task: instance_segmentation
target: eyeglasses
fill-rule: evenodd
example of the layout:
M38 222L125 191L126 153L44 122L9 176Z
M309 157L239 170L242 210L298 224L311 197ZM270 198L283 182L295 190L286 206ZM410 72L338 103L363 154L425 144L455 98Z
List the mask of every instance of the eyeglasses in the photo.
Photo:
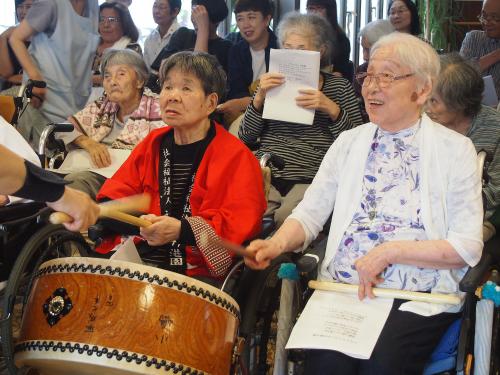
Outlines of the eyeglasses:
M409 9L404 8L401 8L392 10L389 12L389 16L400 15L405 14L403 13L409 12Z
M402 80L415 75L415 73L411 73L403 75L397 76L387 73L370 74L365 72L356 75L356 79L359 84L366 87L370 85L374 79L379 88L386 88L391 85L395 81Z
M100 16L99 19L99 23L103 23L107 22L112 23L117 23L121 21L120 17L106 16Z
M27 12L31 8L31 4L27 5L23 4L19 5L16 8L17 11L21 11L22 10Z
M495 23L495 24L500 22L500 16L492 15L488 15L483 13L478 16L477 15L478 20L482 23Z

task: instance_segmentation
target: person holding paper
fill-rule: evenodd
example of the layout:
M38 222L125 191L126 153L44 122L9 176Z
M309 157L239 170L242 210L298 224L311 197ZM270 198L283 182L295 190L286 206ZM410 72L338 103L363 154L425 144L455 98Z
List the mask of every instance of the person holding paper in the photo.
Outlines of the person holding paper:
M66 134L62 133L61 139L70 147L84 149L96 168L108 167L112 161L108 148L130 150L152 130L165 125L161 119L158 95L143 87L148 77L148 70L140 55L132 50L125 49L121 50L110 50L105 53L102 59L101 70L105 92L104 96L88 105L84 109L67 119L74 125L75 129L72 133ZM85 192L95 199L96 194L106 178L98 173L87 171L70 173L65 179L72 182L70 186Z
M489 220L500 206L500 146L500 113L492 108L481 104L484 82L477 70L457 54L449 54L441 57L441 70L432 95L427 102L426 111L430 118L439 123L468 137L472 140L477 152L484 150L492 157L487 169L488 179L483 189L486 204L485 211L485 220L483 226L483 241L488 241L496 232L495 227Z
M260 233L266 203L262 175L258 162L248 148L209 117L215 110L219 100L225 93L226 75L214 56L199 52L179 52L165 61L160 70L162 89L160 96L162 119L168 126L151 132L134 150L128 159L112 177L106 181L99 193L98 199L113 199L143 193L151 195L149 214L142 217L151 222L152 226L141 228L140 233L144 240L136 245L145 262L161 268L199 278L216 283L227 274L232 264L233 253L218 243L218 236L235 243L242 243Z
M218 106L217 112L224 114L224 120L227 126L243 113L250 102L260 76L268 71L270 52L271 48L277 48L277 37L269 27L272 18L273 6L271 0L239 0L235 3L234 12L242 39L230 48L228 60L228 82L229 86L228 101Z
M263 119L262 113L267 91L279 86L284 82L282 75L274 72L269 72L261 76L260 85L251 103L247 108L239 130L239 138L247 144L253 144L260 140L260 146L256 153L257 158L266 153L272 153L282 157L286 164L283 170L279 170L272 166L272 184L268 200L268 209L265 215L273 215L279 227L303 196L304 192L311 182L327 149L341 132L361 124L362 120L359 105L351 85L347 80L320 71L318 89L301 90L295 102L299 107L315 110L313 125L304 125L281 121ZM312 14L289 13L280 23L278 29L278 38L281 47L287 49L299 49L321 52L321 68L330 65L331 27L327 20L320 16Z
M358 299L373 298L373 287L425 292L458 293L458 283L469 267L478 263L482 252L482 221L483 217L480 174L477 165L476 149L470 139L432 121L423 111L440 68L438 56L429 44L409 34L396 32L381 38L372 48L367 72L362 81L362 92L371 122L341 134L327 152L313 181L302 201L271 239L253 241L246 249L255 255L255 260L244 258L247 264L255 268L268 267L270 260L285 252L304 248L316 237L331 214L332 219L326 252L319 273L319 279L358 285ZM460 306L410 302L396 299L369 360L358 360L335 351L309 350L305 374L421 374L424 365L446 329L459 315Z

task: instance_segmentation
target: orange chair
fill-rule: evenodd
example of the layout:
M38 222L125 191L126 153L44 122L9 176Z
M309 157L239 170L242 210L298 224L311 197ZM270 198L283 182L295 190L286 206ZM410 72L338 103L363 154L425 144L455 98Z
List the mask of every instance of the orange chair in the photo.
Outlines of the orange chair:
M7 122L12 123L12 122L15 118L16 114L16 106L14 101L14 97L10 96L0 96L0 114Z

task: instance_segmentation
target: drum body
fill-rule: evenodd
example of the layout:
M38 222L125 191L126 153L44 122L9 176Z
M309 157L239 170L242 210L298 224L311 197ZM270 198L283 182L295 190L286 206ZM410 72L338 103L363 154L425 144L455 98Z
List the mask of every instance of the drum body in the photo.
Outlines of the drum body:
M51 260L42 265L36 278L24 312L20 338L15 347L15 362L18 367L27 366L39 369L42 374L164 374L168 373L189 374L228 374L239 322L239 307L232 298L215 287L188 277L156 268L121 261L71 257Z

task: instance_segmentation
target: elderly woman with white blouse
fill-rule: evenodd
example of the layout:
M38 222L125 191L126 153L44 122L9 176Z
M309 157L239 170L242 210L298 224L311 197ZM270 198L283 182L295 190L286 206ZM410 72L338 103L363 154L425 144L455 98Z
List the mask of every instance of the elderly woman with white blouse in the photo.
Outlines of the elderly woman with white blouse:
M372 48L367 72L362 83L362 92L371 122L341 134L330 148L304 198L271 239L253 241L247 249L255 255L255 260L245 260L253 268L265 268L273 258L284 252L306 247L318 234L333 210L331 226L325 257L320 270L320 279L359 285L358 294L360 299L373 298L373 286L423 292L458 293L458 283L469 266L473 266L479 261L482 250L482 208L480 179L474 146L469 139L434 122L423 113L423 106L432 91L432 85L439 71L439 58L430 45L409 34L394 33L380 39ZM359 360L335 351L309 350L306 364L306 374L420 374L438 341L451 322L457 318L459 307L406 301L396 299L370 360Z

